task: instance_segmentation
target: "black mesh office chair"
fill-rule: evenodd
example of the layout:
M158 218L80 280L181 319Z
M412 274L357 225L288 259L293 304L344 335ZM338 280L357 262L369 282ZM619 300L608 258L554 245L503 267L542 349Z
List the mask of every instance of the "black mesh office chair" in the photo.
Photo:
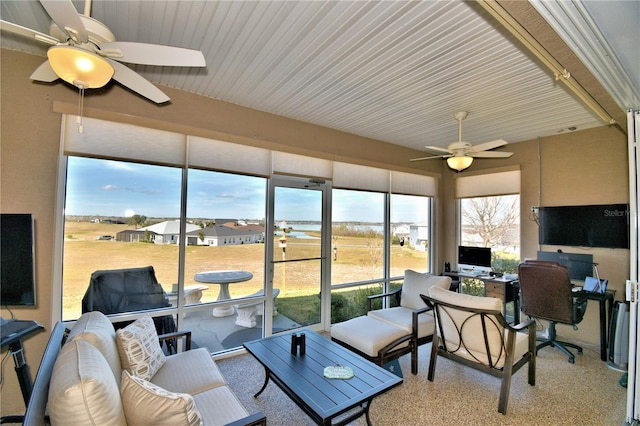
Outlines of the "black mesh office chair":
M525 261L518 266L519 282L522 305L522 311L528 316L549 321L548 337L536 339L542 342L537 346L536 351L546 346L556 347L566 353L569 357L568 361L574 364L575 358L573 354L567 347L575 348L582 355L582 347L574 344L557 340L556 329L556 324L561 323L576 326L583 318L588 304L585 296L572 292L572 284L570 280L569 270L564 266L555 262L539 261Z

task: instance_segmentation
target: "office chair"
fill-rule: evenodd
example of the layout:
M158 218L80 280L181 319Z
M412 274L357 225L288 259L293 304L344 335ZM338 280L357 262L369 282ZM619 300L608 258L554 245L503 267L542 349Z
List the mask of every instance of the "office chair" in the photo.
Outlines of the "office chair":
M527 260L519 265L518 269L522 311L528 316L549 321L548 337L536 339L542 342L536 347L536 352L546 346L556 347L567 354L569 363L574 363L576 357L567 347L575 348L582 355L582 347L574 344L557 340L556 329L556 324L560 323L574 326L583 320L587 305L587 300L585 296L573 293L568 268L555 262Z

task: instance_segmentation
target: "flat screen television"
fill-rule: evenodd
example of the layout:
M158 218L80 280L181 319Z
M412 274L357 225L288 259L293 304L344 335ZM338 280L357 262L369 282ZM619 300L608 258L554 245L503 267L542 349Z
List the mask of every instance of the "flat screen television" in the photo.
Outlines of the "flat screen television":
M595 205L575 206L539 207L539 245L553 245L583 247L629 248L629 204L612 204L608 205Z
M458 270L467 272L471 271L476 272L491 272L491 248L483 247L459 246L458 249Z
M36 304L35 281L34 245L34 222L31 214L0 214L0 304L5 306L22 305L32 306Z

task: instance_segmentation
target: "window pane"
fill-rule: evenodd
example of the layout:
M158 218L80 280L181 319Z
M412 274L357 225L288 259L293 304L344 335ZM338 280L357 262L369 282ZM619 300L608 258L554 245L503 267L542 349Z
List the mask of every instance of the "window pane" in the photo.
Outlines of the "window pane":
M427 272L429 263L428 256L430 248L430 197L391 194L391 219L390 276L403 276L405 269L411 269L422 272Z
M517 266L520 256L520 195L513 195L470 198L460 200L461 216L460 236L461 246L490 247L492 251L492 268L493 272L517 273Z
M383 226L384 222L384 194L371 192L337 189L333 189L332 194L332 254L331 281L332 285L343 283L363 281L383 278L384 256Z
M65 211L63 266L63 320L77 319L82 314L82 299L89 286L91 276L94 271L153 266L157 280L166 292L171 291L173 284L178 282L178 249L175 222L179 217L181 182L181 170L176 168L79 157L68 157Z
M266 194L266 180L263 178L208 171L189 169L188 177L187 222L187 245L185 265L185 286L194 285L206 285L210 287L203 295L203 301L217 301L221 289L219 284L196 281L196 274L213 271L247 271L253 277L244 281L245 276L238 277L239 281L229 283L229 291L231 298L245 297L263 289L264 276L264 217Z

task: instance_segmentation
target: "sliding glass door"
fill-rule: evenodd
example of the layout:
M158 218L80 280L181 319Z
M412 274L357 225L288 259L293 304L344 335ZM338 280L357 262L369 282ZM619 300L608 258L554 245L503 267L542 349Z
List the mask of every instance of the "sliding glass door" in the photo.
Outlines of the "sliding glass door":
M323 328L329 312L329 299L327 280L328 275L327 250L328 230L326 225L329 197L328 184L322 181L274 176L271 181L270 194L268 232L266 240L269 259L266 266L268 279L267 292L279 293L277 298L267 299L267 303L277 303L276 309L278 314L270 318L264 318L268 327L275 333L300 327Z

